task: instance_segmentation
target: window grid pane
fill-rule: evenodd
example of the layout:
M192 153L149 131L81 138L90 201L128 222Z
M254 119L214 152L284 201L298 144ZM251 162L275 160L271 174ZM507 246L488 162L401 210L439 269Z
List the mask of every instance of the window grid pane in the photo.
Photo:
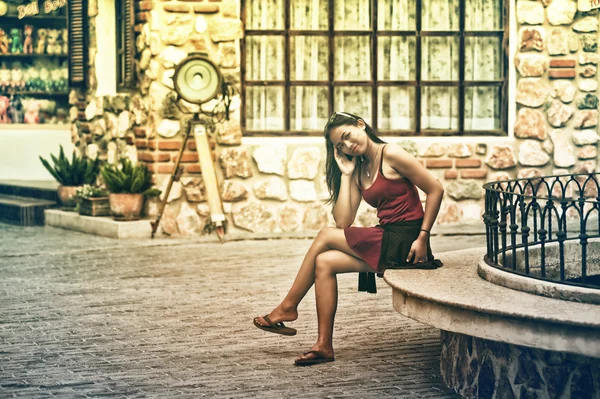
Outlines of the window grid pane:
M371 30L371 0L334 0L334 30L338 31L349 30L363 30L367 31Z
M454 36L447 37L431 36L422 38L422 55L421 72L423 80L435 80L458 81L459 77L459 38Z
M328 18L327 1L317 0L290 0L290 29L295 30L328 30Z
M404 87L392 86L390 87L380 87L378 90L378 128L386 130L415 130L415 97L416 87Z
M459 31L460 0L422 0L422 30L427 31Z
M489 86L483 87L481 86L465 87L465 130L492 130L501 129L501 91L499 87Z
M284 127L283 115L284 115L283 103L284 87L253 87L251 86L246 88L247 124L248 129L253 130L266 130L281 131Z
M503 10L502 9L502 1L476 0L466 0L465 15L465 30L470 31L477 30L481 31L490 30L500 30L503 28L502 23Z
M314 81L319 80L323 81L328 79L328 37L324 36L294 36L290 38L290 80L309 80Z
M392 37L378 37L378 68L377 79L380 81L393 80L416 80L416 37L412 36L394 36Z
M364 36L343 36L334 38L335 47L334 54L334 79L348 81L362 81L371 79L371 42L370 37Z
M378 30L416 30L416 2L413 0L380 0L378 3Z
M454 87L423 87L421 101L421 129L444 130L458 130L458 88Z
M501 39L497 37L465 37L465 81L471 81L500 80L502 77L503 71Z
M372 91L372 87L352 86L339 86L334 88L334 109L337 111L343 111L352 113L356 115L364 117L368 124L372 124L371 118L372 112L372 103L371 99Z
M291 116L290 130L298 131L303 130L322 130L328 120L328 111L327 102L322 100L329 96L329 91L328 87L319 87L293 86L290 91L290 118Z
M250 36L246 38L246 67L249 72L247 76L248 80L284 80L284 37L278 36Z
M246 23L247 29L259 29L263 30L272 29L284 29L284 14L285 0L247 0L246 19Z

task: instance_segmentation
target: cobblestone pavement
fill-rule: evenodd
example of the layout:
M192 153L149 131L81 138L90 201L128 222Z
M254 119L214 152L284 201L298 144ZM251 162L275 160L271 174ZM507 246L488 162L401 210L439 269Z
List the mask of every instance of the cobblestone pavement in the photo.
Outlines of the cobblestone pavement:
M334 336L336 362L299 369L292 364L295 356L311 347L316 337L316 314L312 289L299 308L300 318L293 325L300 332L293 338L261 332L252 325L252 317L269 311L283 297L311 240L262 240L215 243L200 243L196 240L115 240L45 227L19 227L0 224L0 397L42 398L47 397L188 397L245 398L340 397L455 398L439 377L439 331L399 315L391 305L391 289L379 278L377 295L356 292L356 274L339 277L339 303ZM436 252L484 245L484 237L478 236L433 237L432 246Z

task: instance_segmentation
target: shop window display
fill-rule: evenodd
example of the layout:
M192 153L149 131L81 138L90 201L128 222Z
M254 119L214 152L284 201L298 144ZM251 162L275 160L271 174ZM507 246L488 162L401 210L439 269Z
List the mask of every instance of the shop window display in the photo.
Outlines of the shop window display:
M66 0L0 0L0 123L61 124L68 122L69 60Z

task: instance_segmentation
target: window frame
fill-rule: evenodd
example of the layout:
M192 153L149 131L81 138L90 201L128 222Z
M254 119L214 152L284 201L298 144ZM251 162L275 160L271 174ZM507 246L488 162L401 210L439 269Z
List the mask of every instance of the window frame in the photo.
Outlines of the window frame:
M290 30L290 10L291 0L284 0L284 29L245 29L244 38L240 41L241 53L241 124L244 136L321 136L323 131L311 130L290 130L290 88L296 86L319 86L328 88L328 115L340 110L334 109L334 89L339 86L363 86L371 87L371 112L369 124L382 135L423 137L442 136L508 136L508 101L509 19L509 0L502 0L502 29L483 31L465 31L465 1L459 0L459 27L457 31L422 31L422 0L416 0L416 23L415 30L378 30L378 0L370 0L371 12L371 30L334 30L334 0L327 0L328 14L328 30ZM329 48L328 71L328 81L303 81L290 79L290 39L295 36L319 36L328 38ZM284 36L284 79L267 81L246 80L246 38L262 36ZM377 80L378 44L378 37L397 37L400 36L416 37L416 80ZM246 87L275 86L284 88L283 109L283 130L248 130L246 126ZM458 81L422 80L422 37L459 37L459 60ZM366 36L370 37L371 63L370 80L344 81L334 79L335 39L344 36ZM502 63L500 80L486 81L465 81L465 37L488 37L500 37ZM415 118L415 130L385 129L378 129L378 88L387 86L392 87L416 87L414 100ZM458 129L421 129L421 89L425 87L443 87L458 87ZM500 91L500 129L478 130L465 130L465 87L498 87ZM241 0L241 15L243 26L247 25L247 5L253 0Z

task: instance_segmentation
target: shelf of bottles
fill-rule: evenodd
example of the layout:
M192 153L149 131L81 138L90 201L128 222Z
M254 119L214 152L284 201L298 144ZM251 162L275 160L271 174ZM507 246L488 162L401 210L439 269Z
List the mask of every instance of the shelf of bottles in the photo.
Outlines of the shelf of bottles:
M0 123L22 124L60 124L68 122L68 98L69 86L68 63L69 59L66 0L0 0Z

